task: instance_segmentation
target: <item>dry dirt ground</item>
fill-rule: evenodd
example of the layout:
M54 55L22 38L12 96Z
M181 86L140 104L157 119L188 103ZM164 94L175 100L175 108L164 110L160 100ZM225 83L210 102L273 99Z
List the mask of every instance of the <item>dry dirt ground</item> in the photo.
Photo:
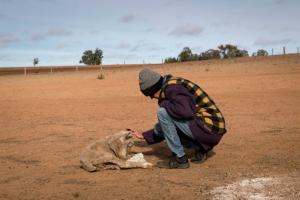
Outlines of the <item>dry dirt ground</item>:
M215 101L223 113L226 119L228 131L207 161L200 165L192 164L188 170L168 170L155 167L149 169L111 170L89 173L79 168L79 155L84 147L97 139L126 128L141 130L148 130L156 121L157 101L143 97L138 88L138 72L142 67L132 67L104 70L105 79L101 80L97 79L98 71L68 72L48 74L12 75L0 76L0 199L122 199L126 200L139 199L268 199L300 199L300 55L274 57L188 63L152 66L152 68L164 74L170 73L176 76L182 76L200 84ZM133 151L144 153L147 160L155 164L159 160L168 158L170 153L163 142L149 147L142 141L137 141Z

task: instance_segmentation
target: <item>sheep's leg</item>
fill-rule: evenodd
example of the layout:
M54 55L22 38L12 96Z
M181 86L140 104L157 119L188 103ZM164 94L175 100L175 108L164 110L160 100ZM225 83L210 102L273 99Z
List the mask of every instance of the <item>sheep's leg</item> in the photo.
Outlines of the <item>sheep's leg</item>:
M154 166L151 163L147 162L129 162L125 160L116 159L114 160L110 160L109 162L117 165L121 168L127 169L128 168L148 168Z
M97 171L97 169L91 162L80 160L81 167L86 170L86 171L91 172Z
M104 164L104 169L107 170L119 170L120 168L118 165L114 164Z

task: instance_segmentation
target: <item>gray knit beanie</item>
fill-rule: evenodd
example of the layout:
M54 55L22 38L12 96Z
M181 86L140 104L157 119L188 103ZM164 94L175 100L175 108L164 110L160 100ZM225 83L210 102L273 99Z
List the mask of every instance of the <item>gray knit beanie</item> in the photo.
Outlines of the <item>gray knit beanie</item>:
M161 89L163 81L163 77L158 73L150 69L146 68L145 68L141 70L139 74L139 83L141 92L146 96L152 96L158 91Z

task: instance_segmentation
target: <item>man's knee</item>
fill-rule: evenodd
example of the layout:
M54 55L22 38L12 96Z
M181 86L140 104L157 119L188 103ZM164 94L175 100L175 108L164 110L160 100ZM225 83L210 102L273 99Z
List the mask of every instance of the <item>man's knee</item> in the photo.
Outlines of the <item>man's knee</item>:
M161 107L160 107L157 113L158 120L159 119L163 119L170 118L170 117L165 108Z

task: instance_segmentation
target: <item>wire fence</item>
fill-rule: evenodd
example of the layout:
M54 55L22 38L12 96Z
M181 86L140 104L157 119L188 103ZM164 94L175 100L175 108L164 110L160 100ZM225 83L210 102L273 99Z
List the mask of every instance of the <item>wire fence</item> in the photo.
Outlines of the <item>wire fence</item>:
M93 71L99 72L100 76L102 73L102 71L106 71L111 70L113 71L118 68L127 67L139 67L145 65L145 66L158 65L156 64L117 64L113 65L84 65L64 66L46 66L26 67L15 67L1 68L0 66L0 76L3 75L7 75L22 74L26 75L33 74L51 74L59 72L64 72Z
M274 48L271 49L271 53L269 52L268 51L269 55L282 55L291 54L295 53L295 51L293 49L289 51L287 51L287 49L284 45L282 48L282 51L278 51L280 52L275 54L274 52ZM300 51L299 53L300 49L298 46L296 49L296 52L298 54L300 53Z
M100 73L100 66L83 66L85 65L80 66L74 65L76 66L46 66L26 67L16 67L4 68L0 68L0 75L20 74L28 75L29 74L49 73L51 74L55 72L68 72L75 71L73 72L80 71L84 71L99 70Z

